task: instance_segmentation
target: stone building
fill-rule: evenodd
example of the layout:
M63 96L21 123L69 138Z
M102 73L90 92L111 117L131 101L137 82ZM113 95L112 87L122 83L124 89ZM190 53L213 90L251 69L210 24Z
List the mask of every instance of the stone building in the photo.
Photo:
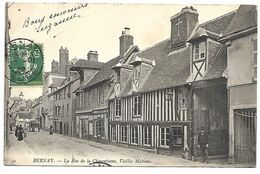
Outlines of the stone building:
M224 74L227 76L228 82L227 80L229 115L229 158L230 162L241 163L256 163L256 128L257 86L257 11L256 6L250 5L241 5L226 31L220 40L222 42L226 44L228 56L227 63L227 68Z
M109 101L109 130L110 140L112 144L136 148L142 148L161 153L169 153L181 156L183 151L188 151L190 156L197 157L199 153L197 146L197 139L198 133L201 127L205 128L210 137L209 144L209 156L227 155L228 151L228 122L227 101L226 78L221 75L227 67L226 61L227 57L226 52L226 46L217 40L224 33L236 12L231 12L218 17L201 24L198 23L198 11L192 7L185 7L177 14L171 17L171 29L170 38L132 55L126 58L117 65L112 67L113 71L113 92L110 96Z

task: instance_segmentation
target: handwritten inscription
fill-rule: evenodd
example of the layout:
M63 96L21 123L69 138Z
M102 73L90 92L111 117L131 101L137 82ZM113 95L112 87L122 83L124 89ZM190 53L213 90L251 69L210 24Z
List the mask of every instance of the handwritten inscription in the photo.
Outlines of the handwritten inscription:
M76 18L80 18L81 16L77 13L79 9L81 9L87 7L88 4L80 4L79 6L65 10L61 12L55 13L48 15L43 16L39 18L35 18L31 17L30 16L25 19L23 24L23 28L36 27L34 28L36 32L43 32L45 31L47 35L49 34L52 29L53 28L58 26L62 24L72 20Z

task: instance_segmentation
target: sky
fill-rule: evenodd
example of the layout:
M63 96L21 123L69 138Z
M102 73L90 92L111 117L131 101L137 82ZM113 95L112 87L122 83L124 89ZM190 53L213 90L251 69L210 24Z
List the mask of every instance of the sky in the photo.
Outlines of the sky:
M86 59L89 50L94 50L99 52L99 61L105 62L115 57L119 54L119 38L124 27L130 27L130 32L134 37L134 43L142 50L170 37L170 17L179 12L187 5L172 5L124 4L89 4L85 7L69 13L67 10L79 6L79 4L67 3L14 3L8 9L8 15L11 22L10 35L10 39L21 38L26 38L43 45L44 61L44 71L50 71L51 67L51 62L53 59L58 61L59 51L58 51L61 46L69 48L69 59L77 58ZM237 9L239 5L192 5L199 12L199 24L229 12ZM41 95L42 91L42 86L36 86L32 87L12 87L11 96L18 96L20 92L24 92L24 98L35 98ZM66 13L62 15L50 18L51 14L63 12L66 11ZM70 16L72 19L57 25L60 20L66 19ZM43 31L37 32L37 29L43 27Z

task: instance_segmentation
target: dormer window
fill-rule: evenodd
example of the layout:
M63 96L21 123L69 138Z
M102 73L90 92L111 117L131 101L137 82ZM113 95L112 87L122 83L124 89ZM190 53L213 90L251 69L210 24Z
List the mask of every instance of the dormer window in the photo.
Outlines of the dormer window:
M134 70L134 78L135 80L140 78L141 65L139 65L135 67Z
M193 59L195 60L204 59L205 57L205 49L206 51L205 47L205 43L204 41L202 42L196 43L194 44L193 55Z
M115 71L116 76L115 81L116 83L120 83L120 69L119 69Z

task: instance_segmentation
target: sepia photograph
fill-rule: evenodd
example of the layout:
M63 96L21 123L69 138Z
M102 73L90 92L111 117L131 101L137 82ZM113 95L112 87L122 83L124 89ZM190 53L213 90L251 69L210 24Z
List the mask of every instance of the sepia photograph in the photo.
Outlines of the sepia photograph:
M39 2L35 3L5 2L5 19L4 78L4 100L2 108L4 112L4 166L13 166L124 167L182 167L211 168L255 168L257 152L257 10L256 4L165 4L105 3Z

